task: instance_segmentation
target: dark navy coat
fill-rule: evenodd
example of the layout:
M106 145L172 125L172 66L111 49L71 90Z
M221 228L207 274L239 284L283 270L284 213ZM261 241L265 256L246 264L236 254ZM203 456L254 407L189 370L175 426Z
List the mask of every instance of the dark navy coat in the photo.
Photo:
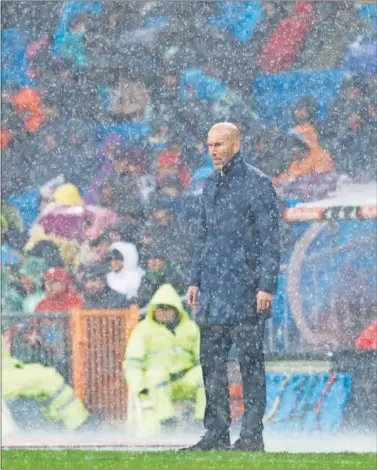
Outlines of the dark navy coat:
M222 171L216 173L207 180L201 199L200 224L191 270L189 284L200 288L199 303L196 319L199 324L233 324L254 323L256 319L256 294L260 290L275 294L280 260L280 245L279 222L276 193L269 178L257 169L247 164L238 152Z

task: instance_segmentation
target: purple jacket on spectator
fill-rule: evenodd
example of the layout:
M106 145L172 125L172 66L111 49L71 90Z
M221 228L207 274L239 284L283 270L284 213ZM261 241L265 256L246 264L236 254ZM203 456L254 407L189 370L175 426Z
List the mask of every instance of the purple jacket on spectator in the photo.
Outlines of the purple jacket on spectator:
M99 201L99 194L100 188L103 183L106 179L113 171L113 166L111 160L111 154L115 152L115 150L125 145L124 139L120 135L115 133L112 133L106 136L105 135L103 146L101 152L101 167L99 171L89 187L89 188L84 197L85 203L89 205L97 205Z

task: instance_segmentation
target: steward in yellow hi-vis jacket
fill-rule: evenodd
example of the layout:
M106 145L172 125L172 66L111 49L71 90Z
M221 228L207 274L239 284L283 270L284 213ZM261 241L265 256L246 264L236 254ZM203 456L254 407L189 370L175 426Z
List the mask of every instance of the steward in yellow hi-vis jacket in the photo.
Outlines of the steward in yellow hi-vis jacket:
M148 416L162 424L175 417L174 402L178 401L195 400L195 420L203 420L205 405L205 394L203 385L202 372L199 362L200 333L197 324L191 320L185 311L177 291L169 284L165 284L159 288L153 296L149 304L149 308L146 318L139 323L134 330L127 346L124 364L125 375L129 392L129 399L128 418L131 423L150 426L145 417ZM140 410L148 409L152 411L141 416ZM135 406L135 402L142 404L139 408Z
M2 398L4 401L17 398L33 398L38 402L41 408L41 412L48 421L56 423L63 423L67 429L76 429L83 425L88 419L89 414L82 402L75 396L71 387L65 383L64 379L53 367L46 367L40 364L25 364L11 356L5 345L4 337L2 335Z

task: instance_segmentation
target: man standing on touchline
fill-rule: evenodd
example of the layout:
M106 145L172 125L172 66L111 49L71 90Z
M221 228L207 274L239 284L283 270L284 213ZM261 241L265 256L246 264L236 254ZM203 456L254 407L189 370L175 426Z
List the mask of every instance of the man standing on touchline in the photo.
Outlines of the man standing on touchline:
M197 309L196 319L201 331L200 357L206 394L206 406L204 424L207 431L200 441L188 450L209 450L230 448L229 430L231 422L227 368L228 353L234 341L237 351L243 385L244 412L240 436L233 446L235 450L264 451L262 420L266 404L266 388L263 343L265 321L270 315L273 297L276 290L280 259L280 237L276 194L269 178L257 169L247 164L240 154L240 135L237 127L230 123L218 123L211 128L208 135L208 147L216 172L206 181L201 200L200 226L193 257L187 299L190 308Z

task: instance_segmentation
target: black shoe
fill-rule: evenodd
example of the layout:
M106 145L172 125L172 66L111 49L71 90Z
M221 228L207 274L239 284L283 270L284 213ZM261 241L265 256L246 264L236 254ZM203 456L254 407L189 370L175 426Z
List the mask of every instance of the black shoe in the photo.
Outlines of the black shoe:
M233 445L231 449L231 450L238 451L259 452L263 452L265 451L263 437L257 437L259 438L245 439L238 439Z
M228 434L226 437L218 437L210 436L208 433L202 437L197 443L190 447L182 449L180 450L193 451L202 451L223 450L230 450L230 439Z

